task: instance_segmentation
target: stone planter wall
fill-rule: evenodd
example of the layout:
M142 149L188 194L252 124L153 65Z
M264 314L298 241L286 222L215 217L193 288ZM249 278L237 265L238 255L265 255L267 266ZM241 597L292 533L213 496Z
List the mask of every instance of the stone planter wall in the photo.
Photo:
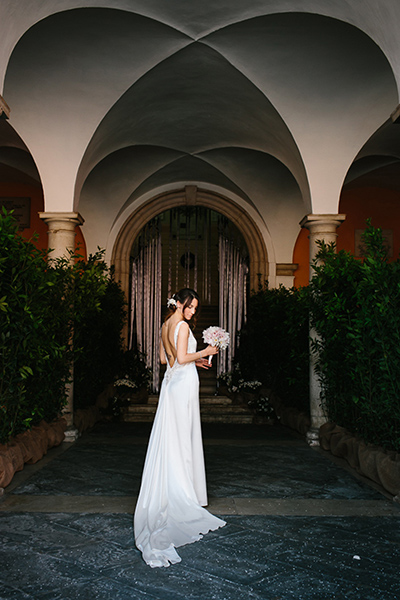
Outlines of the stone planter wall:
M40 460L47 452L51 448L60 445L64 439L64 432L67 427L66 420L62 418L51 423L47 423L43 421L37 426L32 427L32 429L19 434L13 438L6 444L0 444L0 488L6 487L12 480L15 473L22 470L25 464L34 464Z
M311 423L309 415L293 407L290 407L286 405L276 396L272 394L271 396L268 390L263 390L262 394L269 397L270 401L281 424L289 427L297 431L302 435L306 435L307 431L310 429Z
M386 451L380 447L368 444L334 423L326 423L320 429L320 441L321 447L325 450L329 450L333 455L344 458L352 468L362 475L381 485L387 491L395 497L395 500L400 501L400 454L394 452Z
M109 399L113 397L115 392L113 384L109 384L97 398L95 404L85 409L79 409L74 412L74 425L79 432L81 434L88 429L92 428L98 421L102 420L102 409L107 409Z
M93 405L85 409L79 409L74 412L74 426L80 434L87 430L91 428L101 419L101 415L99 407L97 405Z

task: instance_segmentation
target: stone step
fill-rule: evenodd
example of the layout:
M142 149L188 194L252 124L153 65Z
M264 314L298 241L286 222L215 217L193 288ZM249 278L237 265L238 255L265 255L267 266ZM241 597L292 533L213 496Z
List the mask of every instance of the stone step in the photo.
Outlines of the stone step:
M208 395L200 395L200 406L204 405L223 406L232 406L232 402L231 398L223 395L217 396L212 394ZM147 405L157 405L158 401L158 394L149 394ZM141 406L140 404L135 406Z
M201 385L200 390L200 394L203 395L207 395L211 396L214 395L216 388L216 386L214 385Z
M230 414L243 415L252 414L246 406L229 406L222 404L216 404L212 405L201 405L200 410L201 414L207 415L216 414ZM140 405L136 404L122 409L124 414L129 415L151 415L155 414L157 406L156 404Z
M219 406L232 406L232 400L226 396L216 396L212 394L208 395L200 395L200 406L203 407L204 405Z
M252 414L243 414L237 415L228 413L230 414L201 414L201 423L210 423L233 424L252 424L254 417Z
M243 405L233 405L231 399L225 396L204 396L200 398L200 412L202 422L209 423L251 423L253 420L253 414L247 406ZM122 417L125 422L149 422L153 421L157 406L158 399L158 395L150 395L147 404L140 405L134 404L122 409Z

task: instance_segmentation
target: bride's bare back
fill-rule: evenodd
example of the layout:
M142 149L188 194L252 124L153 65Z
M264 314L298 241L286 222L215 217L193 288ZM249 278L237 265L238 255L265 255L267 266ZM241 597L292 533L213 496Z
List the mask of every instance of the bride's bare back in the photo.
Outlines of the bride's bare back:
M177 350L175 347L174 335L177 324L180 322L180 319L175 319L172 317L167 321L163 324L161 333L163 349L162 348L163 352L160 351L161 362L165 362L161 359L163 358L162 354L165 354L166 361L168 361L171 368L172 368L174 364L177 357Z
M189 330L188 320L190 320L196 312L198 305L198 300L194 299L188 306L182 305L178 301L175 313L163 324L161 332L160 349L160 360L162 364L168 363L171 368L174 366L176 359L181 365L191 362L196 362L197 366L204 368L208 368L209 364L204 357L218 353L217 347L209 346L197 352L188 353ZM177 325L183 321L183 326L179 327L176 344L174 338Z

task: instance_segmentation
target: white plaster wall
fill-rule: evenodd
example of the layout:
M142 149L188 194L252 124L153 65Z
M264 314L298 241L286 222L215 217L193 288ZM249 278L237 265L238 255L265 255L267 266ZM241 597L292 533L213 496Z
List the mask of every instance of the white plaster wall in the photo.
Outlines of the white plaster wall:
M125 0L86 2L71 0L3 0L0 9L0 83L4 80L3 94L12 111L10 122L26 144L38 168L48 211L81 211L86 220L85 230L91 247L96 234L99 242L108 239L121 213L131 209L131 200L160 188L182 182L200 181L232 192L270 228L273 250L278 262L290 262L299 220L307 213L336 213L341 186L353 161L370 137L380 148L386 141L373 136L397 105L400 56L400 3L395 0L355 0L335 3L318 0L233 1L224 5L208 0L196 4L181 0ZM151 156L143 152L128 169L106 161L124 148L152 145ZM83 6L97 9L60 11ZM96 171L105 168L102 178ZM97 10L109 6L114 10Z

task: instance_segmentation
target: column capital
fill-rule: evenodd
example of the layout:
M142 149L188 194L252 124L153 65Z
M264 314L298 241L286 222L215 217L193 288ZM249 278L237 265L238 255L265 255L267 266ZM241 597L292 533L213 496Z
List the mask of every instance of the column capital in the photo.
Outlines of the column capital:
M48 225L58 223L64 225L64 228L70 229L83 224L84 220L82 216L77 212L39 212L39 217L47 223Z
M48 236L49 258L54 259L63 257L72 260L71 256L75 248L75 230L76 226L82 225L84 220L80 214L76 212L40 212L39 216L48 226Z
M346 216L345 214L309 214L304 217L300 222L300 227L309 229L310 233L331 232L335 232L337 228L345 220Z

